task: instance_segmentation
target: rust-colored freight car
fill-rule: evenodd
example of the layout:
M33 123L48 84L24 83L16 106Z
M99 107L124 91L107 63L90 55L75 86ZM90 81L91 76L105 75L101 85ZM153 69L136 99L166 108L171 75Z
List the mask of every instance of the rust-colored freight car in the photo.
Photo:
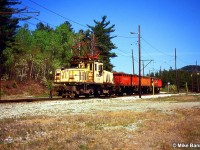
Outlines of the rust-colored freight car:
M115 73L117 72L113 73L114 83L116 86L138 86L139 80L138 81L138 77L137 75L133 75L124 73Z
M138 93L139 85L139 77L138 75L134 75L123 73L115 73L117 72L113 73L113 76L115 88L115 93L117 93L119 95L123 95L124 93L130 95L134 93ZM162 83L161 79L149 77L147 76L141 76L141 87L142 93L152 93L153 91L153 86L154 88L155 93L159 93L161 86L162 88ZM154 82L154 86L153 84Z
M151 85L151 77L141 76L141 86L144 87L150 87ZM138 76L137 76L138 78L140 77Z
M120 73L114 73L114 82L116 86L131 86L131 75L130 74Z
M139 79L137 75L131 75L131 80L132 78L131 83L132 81L132 86L134 86L135 87L139 85Z
M151 79L152 81L152 87L154 87L154 89L155 93L159 93L161 88L162 88L162 80L157 78L153 78Z
M130 95L135 92L134 91L133 85L134 81L131 80L135 79L134 80L137 78L132 78L134 77L130 74L120 73L114 72L113 75L114 83L115 87L112 89L114 89L114 93L117 95L123 95L125 93L129 95ZM135 84L137 84L136 81Z
M162 88L162 80L160 79L158 79L158 88Z

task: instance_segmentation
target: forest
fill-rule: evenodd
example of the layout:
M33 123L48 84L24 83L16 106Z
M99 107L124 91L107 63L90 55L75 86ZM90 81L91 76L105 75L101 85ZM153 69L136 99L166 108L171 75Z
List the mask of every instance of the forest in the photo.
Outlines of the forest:
M1 80L14 80L18 81L50 79L55 68L68 67L70 62L71 57L76 55L83 56L91 50L92 42L94 45L94 38L95 40L95 45L100 52L99 58L104 64L104 69L112 71L114 67L110 60L118 55L112 51L118 47L111 40L116 37L110 35L115 32L114 25L107 21L107 16L103 16L100 21L94 20L95 25L93 26L87 25L88 29L75 32L70 22L66 21L54 28L51 27L47 24L40 22L36 25L35 30L30 30L28 24L24 24L23 26L19 27L19 21L29 19L31 18L16 18L12 16L16 12L24 11L25 8L23 9L12 8L12 6L22 3L16 0L12 1L6 0L0 1L0 12L6 12L0 14L0 62L0 74ZM172 69L166 70L161 70L155 73L151 73L150 76L160 77L163 81L163 86L171 85L177 85L178 89L185 89L187 88L191 91L199 91L199 71L193 67L192 71L183 69L173 70ZM76 50L78 46L79 51ZM13 12L11 13L6 13L7 12Z
M107 16L103 16L101 21L94 20L95 26L87 25L89 29L85 30L81 30L77 33L74 31L70 22L66 21L52 29L48 24L44 24L41 22L37 23L35 30L30 30L28 24L25 24L19 28L18 23L22 18L17 18L12 17L12 14L6 12L19 12L25 10L13 9L10 7L14 5L21 3L18 1L12 1L4 0L4 3L1 4L1 11L6 13L0 15L1 25L0 24L1 33L1 48L1 78L6 79L13 79L21 81L26 80L39 80L45 78L49 78L49 74L50 74L57 68L68 67L71 57L76 55L83 56L90 52L92 43L96 46L100 52L99 58L104 64L104 69L111 71L114 66L111 64L110 59L117 56L114 52L110 52L117 47L112 43L111 39L112 39L111 33L115 31L114 28L115 25L110 25L110 21L107 21ZM24 17L23 20L30 19ZM79 50L77 53L77 47ZM95 44L93 39L95 39ZM94 35L94 38L91 37Z

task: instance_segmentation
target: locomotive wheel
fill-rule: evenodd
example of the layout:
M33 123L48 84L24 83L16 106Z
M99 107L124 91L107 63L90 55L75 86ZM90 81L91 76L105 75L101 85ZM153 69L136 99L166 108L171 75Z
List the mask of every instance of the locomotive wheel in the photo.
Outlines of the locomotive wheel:
M73 92L73 95L72 93L70 97L73 98L78 98L79 96L80 95L75 92Z
M66 95L62 95L62 98L66 98Z
M89 98L89 94L85 94L85 97L88 98Z
M100 97L100 95L98 91L95 91L94 93L94 97Z

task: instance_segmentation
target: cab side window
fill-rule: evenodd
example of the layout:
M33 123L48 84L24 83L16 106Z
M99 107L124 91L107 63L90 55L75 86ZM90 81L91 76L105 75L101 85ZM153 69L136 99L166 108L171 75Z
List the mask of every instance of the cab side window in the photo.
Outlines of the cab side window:
M92 63L90 63L90 71L92 71Z
M97 71L97 64L95 64L95 71Z
M102 72L103 70L103 65L99 65L99 71Z

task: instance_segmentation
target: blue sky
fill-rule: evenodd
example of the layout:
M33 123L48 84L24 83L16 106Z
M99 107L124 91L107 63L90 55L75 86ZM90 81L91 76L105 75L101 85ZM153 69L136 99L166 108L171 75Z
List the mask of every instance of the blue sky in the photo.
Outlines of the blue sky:
M39 11L40 15L29 20L30 28L34 28L34 24L39 23L38 19L54 28L64 22L72 20L71 24L74 30L77 32L81 29L86 30L86 25L94 25L93 20L101 21L101 17L105 15L107 16L107 20L111 22L111 25L115 23L115 32L111 35L117 35L117 37L113 39L113 43L119 48L112 51L118 55L118 57L111 60L115 67L114 70L128 73L132 73L132 64L131 51L133 48L135 61L135 73L138 73L138 47L137 42L138 40L137 35L131 35L130 32L138 32L138 25L140 25L141 35L141 48L142 60L153 60L145 69L145 73L158 71L160 68L168 70L170 67L175 68L175 61L174 52L176 47L177 55L177 69L187 65L195 65L196 63L200 64L200 52L199 48L200 38L200 0L56 0L22 0L22 6L27 6L29 11ZM59 14L57 15L43 8L44 7ZM144 61L145 66L149 61ZM65 17L65 19L59 16L60 15ZM24 24L28 22L20 22Z

